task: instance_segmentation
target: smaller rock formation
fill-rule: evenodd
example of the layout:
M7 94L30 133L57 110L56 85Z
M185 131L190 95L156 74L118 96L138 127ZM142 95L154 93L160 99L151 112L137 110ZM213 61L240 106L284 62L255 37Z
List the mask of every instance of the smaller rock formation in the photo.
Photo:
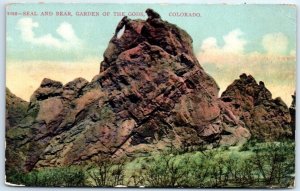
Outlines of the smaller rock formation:
M229 106L235 115L239 116L239 119L244 122L246 126L250 131L252 136L255 138L266 140L275 140L279 138L291 136L292 133L290 127L291 118L289 110L285 103L279 97L272 99L271 93L265 86L263 82L257 83L254 78L250 75L242 74L239 79L235 80L232 84L228 86L226 90L221 94L221 100L228 106Z
M293 100L292 101L291 105L289 109L291 117L291 127L293 135L293 139L295 139L295 135L296 121L296 92L294 92L294 95L292 95Z
M46 78L41 82L41 83L40 87L34 92L30 99L30 102L33 102L37 100L39 101L47 99L50 97L60 96L62 94L63 88L62 90L63 84L60 82L56 81Z
M7 129L20 123L25 116L27 111L28 103L29 102L27 102L13 94L7 87L6 90L6 129Z

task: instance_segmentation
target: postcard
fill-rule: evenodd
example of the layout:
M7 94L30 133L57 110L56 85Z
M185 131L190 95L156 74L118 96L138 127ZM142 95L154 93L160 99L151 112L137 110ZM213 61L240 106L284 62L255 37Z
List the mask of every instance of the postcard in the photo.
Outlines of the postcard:
M296 6L286 5L164 4L47 4L16 4L6 6L6 171L6 184L16 186L49 187L139 187L172 188L293 188L295 179L295 124L296 102Z

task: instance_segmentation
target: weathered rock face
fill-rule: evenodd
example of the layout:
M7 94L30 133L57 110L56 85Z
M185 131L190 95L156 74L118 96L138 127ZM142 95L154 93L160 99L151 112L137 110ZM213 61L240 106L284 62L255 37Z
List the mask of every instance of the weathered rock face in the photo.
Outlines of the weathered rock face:
M292 97L293 99L291 105L289 109L291 117L291 127L294 140L295 138L296 119L296 91L293 96L292 94Z
M160 19L152 10L148 11L149 18L145 21L123 18L117 27L116 34L124 26L125 30L122 36L116 35L112 38L104 55L104 60L101 64L100 73L89 83L80 77L64 86L59 82L48 79L44 79L39 89L36 90L31 98L28 114L30 123L20 126L14 126L8 134L8 144L12 143L8 150L16 150L23 157L19 165L25 166L27 170L44 166L57 166L81 163L87 161L97 161L109 157L115 158L135 156L148 152L163 150L169 147L184 148L210 144L225 144L232 145L242 143L250 138L250 134L229 107L218 98L219 89L213 78L208 75L201 67L193 53L191 37L184 31L176 26ZM16 165L15 161L8 158L7 164Z
M22 158L22 156L19 152L14 150L14 140L18 141L16 142L20 142L26 137L22 136L28 132L23 132L23 128L16 128L14 127L22 123L26 123L26 120L23 119L26 118L28 106L28 102L25 101L15 95L7 88L6 89L6 116L5 114L6 120L5 126L6 134L6 152L5 154L8 162L6 164L6 170L10 167L14 167L15 166L19 168L20 164L18 164L18 159ZM14 137L13 140L8 138L9 136ZM15 169L18 170L18 168ZM22 159L20 160L23 161Z
M291 130L290 126L291 118L289 111L289 109L283 101L279 98L272 99L272 96L270 92L265 86L263 82L257 83L254 78L250 75L242 74L239 79L235 80L222 94L221 99L226 105L230 107L234 115L238 116L240 120L244 122L246 127L250 130L251 134L254 138L257 138L265 140L275 140L279 138L291 136Z
M6 90L6 129L7 129L12 126L14 126L20 123L25 116L27 111L28 103L15 95L12 93L10 91L7 87Z

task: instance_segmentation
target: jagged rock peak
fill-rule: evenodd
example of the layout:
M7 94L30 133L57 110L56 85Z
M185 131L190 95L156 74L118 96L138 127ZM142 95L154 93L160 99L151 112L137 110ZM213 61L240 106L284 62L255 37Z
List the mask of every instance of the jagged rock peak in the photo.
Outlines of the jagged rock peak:
M44 78L41 83L40 87L34 92L30 99L30 102L32 102L44 100L49 98L50 97L60 96L62 93L63 89L63 85L61 82L49 79L50 78Z
M100 72L104 71L112 64L116 61L120 53L133 48L142 43L142 42L146 42L152 45L158 46L164 50L164 51L173 56L180 56L181 54L190 55L193 62L198 64L197 60L193 53L192 44L192 39L186 32L175 25L162 20L158 13L157 13L151 9L147 9L146 14L147 12L148 18L146 21L142 20L132 20L126 17L121 20L116 28L115 34L111 40L103 56L105 58L101 64ZM118 33L125 26L125 30L122 36L118 38Z
M221 99L233 112L236 115L244 122L246 126L250 131L253 137L265 140L275 140L279 138L291 136L291 129L289 126L291 119L290 113L288 108L281 98L277 97L278 98L273 99L270 91L266 88L264 83L260 81L258 85L256 81L251 75L242 74L239 79L235 80L232 84L230 84L227 88L222 94Z
M54 87L61 88L63 85L61 82L53 80L48 78L44 78L41 83L40 87Z
M255 104L259 104L260 103L264 100L270 100L272 99L272 95L270 91L266 88L264 82L260 81L259 84L252 75L247 75L244 73L240 75L239 79L235 80L233 83L228 86L226 90L222 93L221 98L226 100L228 97L236 95L237 91L242 95L246 96L246 95L250 96L255 100Z

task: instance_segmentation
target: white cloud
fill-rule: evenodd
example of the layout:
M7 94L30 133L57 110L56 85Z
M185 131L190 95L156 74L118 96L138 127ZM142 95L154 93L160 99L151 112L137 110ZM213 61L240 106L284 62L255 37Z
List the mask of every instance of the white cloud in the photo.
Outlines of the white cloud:
M78 39L72 27L72 25L66 22L62 22L64 23L61 23L59 27L57 28L56 32L64 39L71 42L71 41L76 40L74 41L78 40Z
M216 38L212 37L208 37L210 38L205 39L202 44L201 49L201 51L206 52L212 52L216 53L218 52L220 48L218 47Z
M243 34L241 30L239 29L235 29L223 37L225 44L223 47L224 52L233 53L243 53L244 51L244 47L246 44L247 43L246 40L241 38L241 37Z
M264 48L267 52L269 54L284 54L287 52L288 44L288 39L283 33L279 32L280 33L271 33L264 35L262 40L262 44Z
M17 30L18 28L21 32L21 37L23 41L28 42L32 44L50 47L58 48L63 49L67 49L73 47L77 47L79 46L81 42L79 38L77 37L71 24L70 24L66 22L61 23L57 29L56 30L57 34L62 38L56 38L51 34L50 33L37 37L34 31L34 29L39 27L39 23L38 22L34 22L31 18L23 18L18 21L17 26Z
M226 53L235 54L239 54L244 52L244 47L247 43L247 41L245 39L241 38L243 34L243 33L240 29L236 29L223 36L224 44L224 46L220 47L217 43L217 42L216 38L212 37L210 37L204 40L202 44L201 49L202 53L207 53L222 54Z

